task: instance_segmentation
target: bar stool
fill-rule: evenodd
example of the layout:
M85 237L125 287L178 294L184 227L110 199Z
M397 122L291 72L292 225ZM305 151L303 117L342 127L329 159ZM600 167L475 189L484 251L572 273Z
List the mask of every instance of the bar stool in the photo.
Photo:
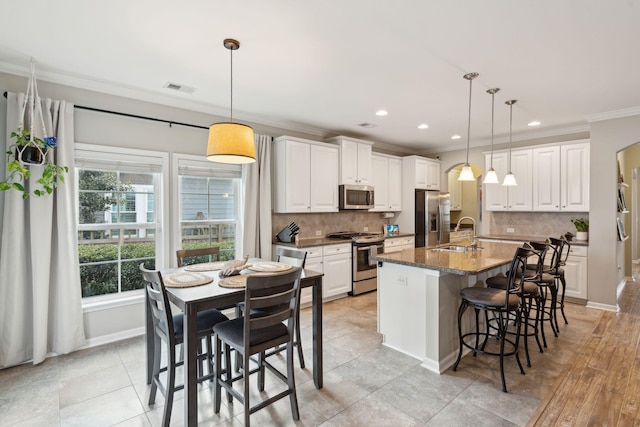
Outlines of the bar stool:
M533 254L531 250L524 248L517 248L507 276L507 285L504 289L492 288L469 287L461 290L460 295L462 299L458 314L459 352L452 371L456 371L461 360L463 347L470 349L474 355L481 354L496 356L500 357L500 369L502 384L502 391L507 392L504 370L504 357L509 356L514 356L522 374L525 374L519 356L518 350L520 336L522 315L521 310L520 283L524 283L524 278L526 271L527 258ZM475 310L475 332L462 333L462 317L469 306ZM492 331L487 324L485 331L480 332L479 311L485 311L485 319L490 312L496 320L497 336ZM499 339L499 351L488 350L486 346L490 337ZM514 320L515 334L513 339L507 337L507 331L510 322L510 318ZM471 344L464 339L475 336L475 345ZM510 347L505 351L505 345ZM482 336L482 343L479 342Z
M529 242L529 244L539 255L538 262L534 264L536 273L535 278L531 280L539 287L541 296L540 320L540 331L542 338L544 347L547 347L546 337L544 327L544 322L548 320L555 337L558 336L557 322L555 320L555 308L557 297L557 289L555 277L545 271L544 260L550 244L539 242ZM550 305L546 304L550 294ZM528 267L533 266L529 263Z
M564 311L564 305L566 284L564 270L562 267L566 265L567 258L570 252L570 243L565 239L550 238L549 237L550 246L554 252L548 273L555 277L557 281L561 284L561 287L557 287L560 298L559 302L556 298L556 309L560 308L565 324L568 324L567 318ZM555 317L556 329L559 329L557 321L557 314Z

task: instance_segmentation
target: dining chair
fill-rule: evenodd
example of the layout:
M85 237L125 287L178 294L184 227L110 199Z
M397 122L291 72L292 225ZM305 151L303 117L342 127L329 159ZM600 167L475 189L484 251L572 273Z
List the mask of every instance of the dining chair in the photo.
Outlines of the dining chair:
M216 324L213 328L215 345L214 353L215 361L214 411L219 414L221 402L221 388L244 405L244 426L249 427L251 414L289 395L293 420L299 420L299 414L294 374L293 357L295 314L299 301L301 268L295 268L286 272L272 275L251 275L247 277L244 302L245 306L244 316ZM258 390L264 392L265 376L265 368L272 372L287 385L287 389L251 406L250 399L250 375L258 372ZM241 356L244 369L241 373L233 377L229 374L222 378L221 354L223 342L227 356L233 348ZM266 356L266 351L280 345L284 345L286 350L286 375L269 363ZM232 386L235 381L244 380L242 393ZM224 371L231 372L230 359L225 357L226 365ZM250 370L250 361L256 362L258 367ZM257 354L257 361L250 357Z
M174 392L182 389L183 385L175 386L175 371L177 366L181 366L184 362L176 360L175 348L184 342L184 318L182 314L172 315L164 283L160 272L156 270L146 270L143 262L140 266L152 315L154 339L153 364L151 387L148 404L154 404L157 390L161 392L165 399L162 426L169 426L173 401ZM208 374L205 376L203 369L199 369L198 383L214 378L213 359L213 347L211 341L213 333L212 328L217 324L225 321L229 318L217 310L211 309L197 314L197 332L198 340L206 337L207 345L207 353L200 351L198 356L199 362L205 360L208 365ZM162 349L161 341L166 344L167 364L164 368L160 366ZM163 385L159 375L163 372L167 372L166 385Z
M453 371L457 371L462 355L463 348L465 347L471 350L474 356L480 354L498 356L502 383L502 391L507 392L504 370L504 357L509 356L514 356L522 374L525 374L519 356L519 345L522 317L520 313L521 309L520 284L525 281L527 258L534 253L530 250L519 246L514 255L507 276L507 284L504 288L472 287L464 288L459 292L462 300L458 312L459 353L453 367ZM475 331L462 333L463 314L470 306L475 312ZM496 320L497 332L494 334L492 329L487 324L484 331L480 331L480 320L479 315L481 311L485 312L485 320L491 312ZM515 331L514 338L507 338L508 329L512 324ZM494 349L491 344L490 339L498 338L499 350ZM475 344L470 343L467 339L475 337ZM482 336L482 343L479 341Z
M307 252L302 250L278 247L276 250L275 259L276 262L290 263L296 267L305 268ZM297 349L297 352L301 369L305 369L305 363L301 341L300 318L300 306L297 304L295 316L295 334L294 345ZM236 309L236 317L241 317L244 310L244 303L242 302L237 304ZM268 356L283 351L285 347L278 347L273 349L272 349ZM241 365L241 360L238 360L236 365L237 370ZM298 303L301 302L298 298Z
M182 267L185 265L192 264L209 262L214 261L220 261L219 247L212 247L193 249L182 249L176 251L178 267ZM187 257L190 261L186 261ZM215 259L211 259L214 257L215 255Z

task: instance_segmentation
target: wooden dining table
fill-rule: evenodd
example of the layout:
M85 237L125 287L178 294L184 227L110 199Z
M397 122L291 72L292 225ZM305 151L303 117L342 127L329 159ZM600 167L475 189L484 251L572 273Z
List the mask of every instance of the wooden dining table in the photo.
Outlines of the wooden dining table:
M184 401L185 421L187 426L194 426L198 425L197 380L197 350L198 346L197 329L197 313L211 308L222 309L232 307L239 302L244 301L244 288L226 288L219 285L219 271L200 272L209 276L213 279L210 283L198 286L178 288L165 287L169 301L181 310L184 314ZM313 341L313 377L315 386L319 389L323 387L323 356L322 333L322 281L323 273L303 269L301 277L301 287L312 287L312 319ZM147 363L147 384L151 384L154 350L153 325L151 309L147 299L146 304L146 341ZM161 270L162 275L183 272L184 268ZM254 259L249 262L259 262L260 260Z

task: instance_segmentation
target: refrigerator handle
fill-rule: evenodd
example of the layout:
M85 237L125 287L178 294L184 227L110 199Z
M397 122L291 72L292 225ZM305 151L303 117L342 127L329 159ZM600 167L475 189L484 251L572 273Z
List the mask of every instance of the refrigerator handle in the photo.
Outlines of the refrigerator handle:
M440 204L438 204L436 212L436 218L437 218L435 222L436 224L436 228L435 230L437 234L437 244L440 244L442 240L441 231L441 215Z

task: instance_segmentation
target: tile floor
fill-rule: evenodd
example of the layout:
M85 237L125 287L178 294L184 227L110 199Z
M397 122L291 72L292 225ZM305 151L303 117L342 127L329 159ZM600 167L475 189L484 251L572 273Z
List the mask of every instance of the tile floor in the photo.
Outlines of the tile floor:
M383 346L381 337L376 331L376 292L330 302L324 305L325 370L324 389L315 390L310 369L295 369L301 421L292 421L288 398L251 415L252 424L256 426L453 426L463 425L484 426L523 426L527 423L565 365L569 362L584 336L590 331L601 312L572 304L567 307L569 325L562 324L559 338L548 338L549 346L545 353L532 352L532 366L523 377L512 359L506 362L508 394L501 393L499 372L496 358L466 356L455 373L449 370L439 376L421 367L419 361ZM0 426L160 426L163 400L159 392L155 406L147 406L149 390L145 380L145 354L143 336L50 359L37 366L25 365L0 371ZM223 405L220 415L213 413L210 389L207 382L199 391L199 426L221 426L242 425L243 411L240 405ZM303 341L307 363L311 365L311 309L302 311ZM178 392L174 404L171 426L183 426L182 392ZM279 380L267 376L267 393L280 391Z

